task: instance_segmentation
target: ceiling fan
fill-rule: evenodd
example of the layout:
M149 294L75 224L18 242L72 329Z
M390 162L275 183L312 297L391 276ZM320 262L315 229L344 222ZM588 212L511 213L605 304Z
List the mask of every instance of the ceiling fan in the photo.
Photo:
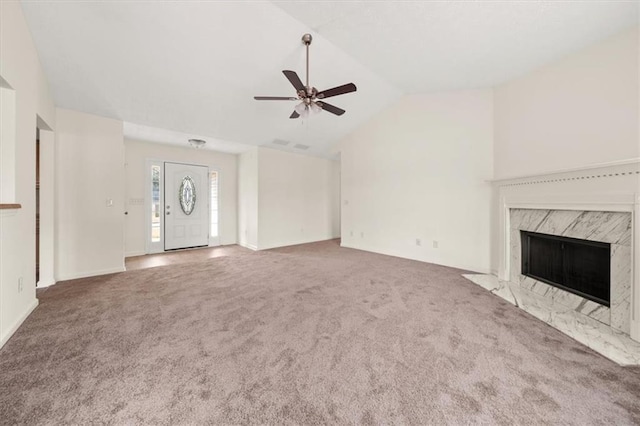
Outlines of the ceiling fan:
M301 101L298 105L296 105L293 112L289 118L294 119L301 117L305 118L314 113L318 113L324 110L339 116L345 113L345 110L324 102L323 99L356 91L357 89L354 83L350 83L322 91L318 91L316 88L309 85L309 47L312 41L312 37L309 33L302 36L302 42L306 47L306 84L303 84L296 72L291 70L283 70L284 76L289 80L296 90L297 97L254 96L254 100L278 100Z

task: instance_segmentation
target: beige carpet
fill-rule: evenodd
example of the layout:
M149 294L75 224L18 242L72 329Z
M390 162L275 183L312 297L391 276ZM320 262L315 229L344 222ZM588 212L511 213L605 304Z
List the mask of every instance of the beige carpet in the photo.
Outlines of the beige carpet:
M640 370L618 366L557 331L462 278L459 270L342 248L334 241L59 283L42 294L40 306L0 352L0 422L4 424L69 423L238 424L446 424L477 423L494 424L631 424L640 422Z

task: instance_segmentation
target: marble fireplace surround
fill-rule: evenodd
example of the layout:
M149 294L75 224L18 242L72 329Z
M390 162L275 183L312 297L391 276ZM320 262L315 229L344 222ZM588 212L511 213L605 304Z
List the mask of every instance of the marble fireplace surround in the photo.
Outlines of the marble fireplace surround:
M553 302L572 309L581 314L592 318L628 335L630 331L631 271L631 212L586 211L580 210L520 209L512 207L509 211L510 271L510 281ZM610 308L575 294L523 275L521 271L521 230L553 235L607 243L611 244L611 293Z
M640 227L636 225L640 212L640 197L634 192L585 192L545 193L546 186L534 192L529 189L529 193L517 191L520 185L545 185L564 180L555 178L529 183L515 183L501 184L509 188L499 191L498 230L499 234L497 275L465 274L466 278L525 311L621 365L640 365L640 324L638 315L634 316L640 307L640 273L634 253L640 253ZM520 275L521 262L520 229L599 241L612 242L612 285L617 281L615 293L612 297L612 310L565 291ZM640 175L640 170L634 170L629 174ZM580 177L566 178L577 181Z

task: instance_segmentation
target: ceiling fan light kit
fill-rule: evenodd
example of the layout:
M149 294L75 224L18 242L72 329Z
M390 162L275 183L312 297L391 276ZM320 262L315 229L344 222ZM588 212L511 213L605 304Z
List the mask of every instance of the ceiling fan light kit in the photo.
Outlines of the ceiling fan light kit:
M302 35L302 42L306 47L306 84L303 84L296 72L289 70L283 70L283 73L296 90L296 97L255 96L254 100L278 100L301 101L295 108L289 118L294 119L301 117L306 118L313 114L317 114L323 110L339 116L345 113L345 110L319 100L357 91L355 84L351 83L329 89L320 92L309 84L309 47L313 39L310 33Z

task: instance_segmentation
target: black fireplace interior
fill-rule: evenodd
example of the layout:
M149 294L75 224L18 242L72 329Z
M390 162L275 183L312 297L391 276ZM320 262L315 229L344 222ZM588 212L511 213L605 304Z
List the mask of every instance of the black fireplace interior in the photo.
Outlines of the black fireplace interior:
M606 306L610 306L610 244L524 231L520 231L522 246L522 274L602 304Z

